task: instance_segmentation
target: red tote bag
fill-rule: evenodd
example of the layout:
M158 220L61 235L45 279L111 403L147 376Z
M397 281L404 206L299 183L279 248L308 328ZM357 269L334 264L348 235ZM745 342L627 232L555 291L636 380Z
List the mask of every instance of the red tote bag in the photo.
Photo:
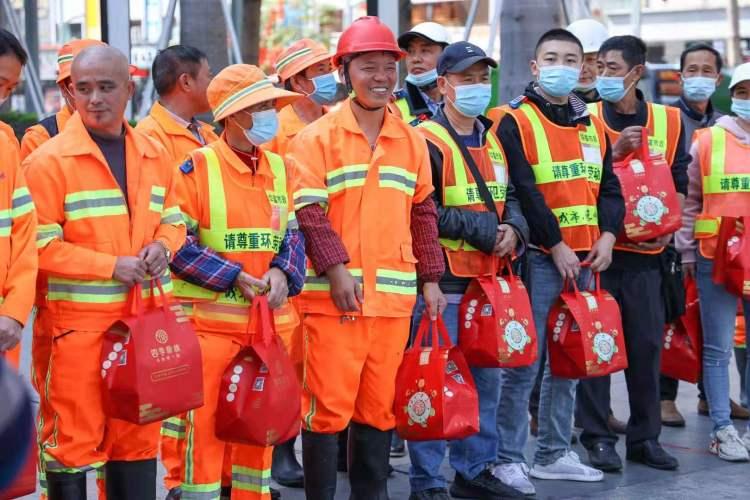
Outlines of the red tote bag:
M397 374L394 407L397 433L404 439L413 441L462 439L479 432L479 412L477 391L467 363L460 349L451 343L442 318L433 323L426 312L421 321L413 346L407 349ZM422 341L432 326L432 341L430 346L422 346ZM444 344L439 345L439 337Z
M478 277L472 280L459 307L459 318L458 343L469 365L480 367L518 367L531 365L537 359L537 334L528 293L522 281L514 275L509 260L505 259L505 266L508 271L507 277L492 275Z
M750 221L750 217L733 218L729 217L722 217L719 231L712 276L713 281L718 284L723 284L730 293L746 299L750 298L750 245L745 230Z
M620 309L615 299L607 292L601 289L599 275L595 274L596 286L593 292L579 291L575 282L571 280L572 290L566 282L558 302L551 308L548 318L547 329L547 338L552 374L559 377L574 379L597 377L613 373L628 368Z
M151 306L146 310L142 296L142 286L136 285L131 292L131 302L136 311L135 315L113 323L105 334L101 355L103 402L105 413L109 416L137 424L148 424L203 406L202 360L200 347L195 333L180 304L168 301L159 280L151 280ZM157 288L159 292L158 300L155 295Z
M216 418L215 436L225 441L265 447L288 441L299 433L301 410L301 389L292 363L282 340L276 333L273 318L266 296L256 296L253 301L247 330L256 325L249 346L243 348L225 370L220 387Z
M624 223L624 234L618 239L622 242L629 243L644 242L677 231L682 225L680 206L670 167L662 155L653 155L649 152L647 130L644 126L642 133L641 148L621 161L614 163L613 169L620 182L626 207Z
M699 381L702 370L702 330L700 316L700 308L696 283L694 279L688 278L685 283L686 295L686 312L676 322L666 325L665 329L661 354L661 374L676 379L694 383Z

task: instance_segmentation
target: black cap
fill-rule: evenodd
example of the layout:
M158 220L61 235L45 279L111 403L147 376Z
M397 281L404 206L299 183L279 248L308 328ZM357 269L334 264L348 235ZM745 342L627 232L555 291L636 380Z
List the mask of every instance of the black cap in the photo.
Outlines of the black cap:
M480 47L465 41L461 41L450 44L446 47L437 62L437 71L438 75L443 76L447 73L459 73L479 62L485 62L489 67L497 68L497 62L486 54Z

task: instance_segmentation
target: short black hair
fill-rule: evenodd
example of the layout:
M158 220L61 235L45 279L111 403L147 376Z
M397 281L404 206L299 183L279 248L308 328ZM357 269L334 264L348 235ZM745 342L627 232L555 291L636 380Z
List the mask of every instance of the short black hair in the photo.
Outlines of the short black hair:
M599 50L599 55L602 56L611 51L620 51L623 59L630 69L638 65L645 65L646 61L647 47L645 43L640 38L630 35L624 35L620 36L614 36L604 41Z
M173 45L159 52L155 58L152 65L152 76L155 89L159 95L164 95L168 93L172 90L181 74L186 73L196 77L200 69L202 61L207 59L206 54L200 50L194 47L183 45Z
M723 66L723 60L720 53L712 46L706 43L701 42L689 45L682 53L680 57L680 71L684 71L685 62L687 55L691 53L702 51L707 51L711 53L715 58L716 62L717 72L720 72Z
M581 42L574 34L567 30L560 28L556 28L547 31L540 37L535 47L535 57L541 45L546 42L551 41L562 41L574 43L580 48L581 54L583 54L583 47Z
M27 63L28 57L26 50L23 47L18 39L10 32L4 29L0 29L0 57L9 54L14 55L23 66Z

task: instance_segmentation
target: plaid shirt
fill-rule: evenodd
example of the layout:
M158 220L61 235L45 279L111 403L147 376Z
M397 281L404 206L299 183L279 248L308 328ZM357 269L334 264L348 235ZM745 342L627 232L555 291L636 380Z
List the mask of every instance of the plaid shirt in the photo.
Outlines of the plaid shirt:
M176 277L191 283L216 292L223 292L233 287L235 281L242 269L241 265L224 258L210 248L200 245L198 238L190 233L185 244L175 255L170 265L172 271ZM304 283L306 263L304 237L300 231L292 229L287 229L278 254L272 259L271 266L278 268L286 274L290 296L298 295L301 291Z

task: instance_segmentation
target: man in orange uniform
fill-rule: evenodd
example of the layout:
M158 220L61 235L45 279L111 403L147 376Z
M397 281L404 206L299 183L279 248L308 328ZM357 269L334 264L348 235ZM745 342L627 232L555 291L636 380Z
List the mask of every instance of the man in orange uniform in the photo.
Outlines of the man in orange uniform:
M279 131L275 138L263 147L284 157L293 138L306 126L324 115L328 111L326 106L334 103L340 86L336 81L330 60L331 55L323 45L310 39L303 39L294 43L280 54L275 64L275 69L279 79L286 89L306 96L283 108L279 113ZM303 484L303 470L296 458L294 447L296 438L274 447L272 474L273 479L280 484L288 487L301 488ZM302 365L302 324L298 322L294 328L281 328L277 327L277 331L284 341L295 366ZM299 312L298 301L292 301L292 306Z
M422 281L425 300L434 318L446 305L437 283L445 268L437 237L437 212L430 195L433 190L426 144L416 131L386 110L395 83L398 60L404 57L391 31L375 17L358 18L341 36L333 62L338 68L342 80L356 95L300 133L291 144L288 156L298 222L307 242L305 250L313 266L308 271L302 303L305 342L303 394L303 456L306 497L324 500L335 498L337 433L350 424L348 469L353 498L387 498L387 477L391 432L396 422L392 412L396 371L402 358L417 290L417 275Z
M87 47L98 45L103 46L107 44L98 40L89 39L72 40L61 47L57 55L58 73L56 80L61 95L65 103L56 114L48 116L26 130L21 141L21 160L25 159L28 155L42 144L59 133L64 127L70 117L76 110L75 103L70 86L70 72L75 56Z
M111 47L88 47L76 57L70 74L78 113L70 118L64 130L24 161L31 194L43 203L39 204L40 223L37 234L40 268L47 278L47 304L53 339L42 404L44 414L53 415L53 425L41 436L49 499L86 499L86 471L105 466L107 498L111 500L130 498L154 499L159 425L137 426L106 417L101 403L100 351L104 332L112 323L126 315L130 287L142 282L146 276L163 276L172 253L182 246L185 236L185 226L179 209L170 162L162 146L128 126L123 113L135 86L129 78L128 61L122 53ZM172 290L168 275L161 278L165 291Z
M270 478L272 448L229 444L216 438L214 430L221 378L226 368L247 341L249 305L258 290L269 289L269 304L275 309L284 304L288 293L299 294L304 280L304 243L294 224L287 193L286 168L280 156L258 148L274 137L278 127L277 111L301 96L275 87L256 66L239 64L223 69L208 86L208 97L215 119L223 125L224 132L220 140L192 152L181 167L182 208L192 234L197 234L197 241L184 247L175 258L172 269L177 277L193 285L182 287L182 300L195 299L192 318L202 347L205 406L187 413L185 460L180 496L181 500L227 497L235 499L271 499ZM221 485L223 461L228 449L232 468L231 491Z
M148 135L163 145L174 165L179 165L191 151L218 139L211 125L197 120L194 116L211 111L206 96L206 90L212 76L206 55L198 49L189 46L175 45L160 51L154 59L151 73L159 99L153 105L148 116L138 123L136 130ZM167 419L162 426L160 450L163 464L166 470L164 480L167 490L180 487L182 474L181 470L185 431L185 415L179 415ZM191 305L186 303L184 306L187 313L191 313Z
M19 83L23 67L26 63L28 55L16 37L11 33L4 29L0 29L0 104L4 103L11 95ZM0 121L0 132L6 136L17 149L19 148L19 142L12 127L4 122Z

